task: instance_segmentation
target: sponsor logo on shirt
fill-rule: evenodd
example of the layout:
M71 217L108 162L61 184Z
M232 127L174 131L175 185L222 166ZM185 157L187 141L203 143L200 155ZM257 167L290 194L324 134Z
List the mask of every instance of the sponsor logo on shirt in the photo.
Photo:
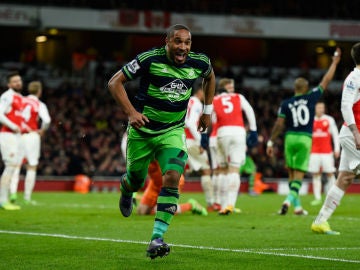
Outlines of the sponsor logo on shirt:
M177 79L173 81L161 87L160 86L160 91L165 94L167 95L168 99L172 102L176 101L179 98L187 93L188 89L186 85L179 79Z
M324 130L319 129L314 131L313 132L313 137L328 137L328 133L323 131Z

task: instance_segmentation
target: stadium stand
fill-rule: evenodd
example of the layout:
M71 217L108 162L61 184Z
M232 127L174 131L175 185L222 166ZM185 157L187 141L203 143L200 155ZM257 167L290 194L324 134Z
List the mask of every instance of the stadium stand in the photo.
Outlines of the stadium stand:
M270 2L258 0L248 1L220 0L200 0L182 1L178 0L168 1L164 0L160 1L151 0L125 1L103 0L68 0L64 1L60 0L37 0L30 3L33 5L68 7L100 9L118 9L151 10L159 10L183 13L189 12L194 13L221 14L246 15L252 16L285 17L317 18L326 19L358 19L358 11L360 7L360 3L356 1L321 0L311 2L311 4L305 4L300 1L274 0ZM6 0L2 3L28 5L30 1L24 0Z

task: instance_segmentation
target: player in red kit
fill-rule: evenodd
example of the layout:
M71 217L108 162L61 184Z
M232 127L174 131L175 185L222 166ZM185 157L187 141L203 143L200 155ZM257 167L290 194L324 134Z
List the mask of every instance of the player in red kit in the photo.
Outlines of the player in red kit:
M44 103L39 100L42 92L42 87L41 83L37 81L32 81L28 87L29 95L23 98L23 107L22 114L24 121L23 125L25 131L21 136L21 141L20 162L25 157L27 161L27 167L25 179L24 194L24 204L34 204L35 202L31 200L32 192L35 184L36 176L36 171L40 155L41 137L48 128L50 124L51 120L47 107ZM11 202L15 202L17 198L17 191L21 164L19 163L12 177L10 185L10 198ZM41 127L39 127L39 120L41 120Z
M21 94L22 88L23 86L21 76L17 73L12 73L7 76L7 84L9 89L0 96L0 121L2 125L0 132L0 146L2 158L5 165L5 167L1 177L0 188L0 208L6 210L20 210L19 206L13 204L8 201L9 185L16 168L20 161L20 142L23 118L22 113L23 106L22 102L23 98Z
M325 172L328 182L326 186L327 191L335 182L335 162L334 157L338 158L340 154L340 147L337 127L334 118L325 114L325 106L324 102L318 102L315 107L315 116L313 126L312 147L309 164L309 171L313 176L313 191L315 199L311 203L311 205L317 205L321 204L321 191L322 189L321 174Z
M214 108L214 117L216 118L218 147L219 152L218 161L221 167L226 169L226 173L220 188L221 204L222 210L218 213L221 215L226 215L233 212L237 199L240 183L240 176L239 171L240 167L245 161L247 144L251 147L257 143L257 129L254 111L250 104L243 95L229 92L229 90L225 90L215 97L213 102ZM247 142L246 136L246 132L243 115L243 110L249 123L250 135ZM219 81L219 88L231 81L230 79L225 78Z

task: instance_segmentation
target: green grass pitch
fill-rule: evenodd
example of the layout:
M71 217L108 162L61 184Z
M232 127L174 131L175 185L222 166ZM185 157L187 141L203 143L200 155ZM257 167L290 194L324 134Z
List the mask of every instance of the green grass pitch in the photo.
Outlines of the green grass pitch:
M310 207L311 195L302 197L303 207L309 211L309 216L293 216L291 209L287 216L280 216L276 213L285 197L274 194L266 194L256 197L240 194L237 205L242 209L242 213L228 216L219 216L214 212L205 217L187 213L175 216L169 230L165 236L165 241L171 245L171 252L169 256L151 260L144 255L153 227L153 216L138 216L134 214L128 218L123 218L118 209L118 193L102 193L80 194L62 192L64 193L36 193L32 196L39 204L35 206L22 205L21 211L0 211L0 269L166 269L170 270L182 269L302 269L360 269L360 195L345 195L341 205L330 220L332 228L341 232L340 236L317 235L310 231L311 223L321 206ZM204 204L204 195L197 193L186 193L181 195L181 203L193 197Z

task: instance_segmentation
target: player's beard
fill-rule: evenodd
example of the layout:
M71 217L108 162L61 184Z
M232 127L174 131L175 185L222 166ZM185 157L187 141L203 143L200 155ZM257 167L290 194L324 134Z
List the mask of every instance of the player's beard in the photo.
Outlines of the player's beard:
M22 91L22 87L21 86L19 87L13 87L12 89L19 93Z
M14 92L21 93L22 88L20 87L16 87L18 88L12 88L16 91Z

